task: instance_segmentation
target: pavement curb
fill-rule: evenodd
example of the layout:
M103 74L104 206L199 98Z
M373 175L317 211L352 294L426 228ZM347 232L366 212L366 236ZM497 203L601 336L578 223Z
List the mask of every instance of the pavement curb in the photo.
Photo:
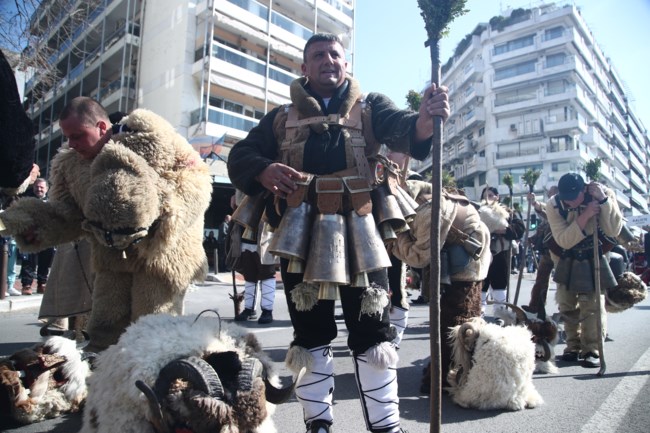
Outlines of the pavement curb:
M31 294L33 295L8 296L4 299L0 301L0 313L5 312L9 312L31 308L40 306L43 296L40 294Z

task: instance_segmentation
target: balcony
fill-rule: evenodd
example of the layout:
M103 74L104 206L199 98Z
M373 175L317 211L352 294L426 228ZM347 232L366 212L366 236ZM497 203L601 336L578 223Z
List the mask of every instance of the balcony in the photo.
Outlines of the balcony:
M628 178L623 172L623 171L618 168L614 166L612 166L613 177L616 183L620 188L625 190L630 188L630 183Z
M631 204L630 199L624 192L619 189L615 188L614 190L616 195L617 200L620 206L618 207L627 209L631 208Z
M539 161L540 159L540 148L527 148L529 149L524 149L508 151L496 152L495 156L497 160L501 160L499 164L501 165L512 164L529 163L534 160Z
M487 161L485 157L481 157L474 154L466 163L467 169L467 175L472 175L478 173L487 172Z
M631 184L642 190L647 190L647 186L644 180L641 179L633 170L629 170L627 173Z
M208 112L208 116L206 128L206 132L213 136L221 136L225 134L235 138L242 139L246 137L249 131L259 123L257 119L219 108L210 106ZM202 122L204 114L201 109L197 109L190 113L190 124L195 125Z
M462 134L468 131L472 128L485 124L486 116L485 109L481 107L474 107L462 115L456 121L456 126L458 134Z
M647 169L645 165L642 161L644 161L644 159L639 160L636 156L632 155L631 155L629 159L630 168L635 169L638 174L647 179L648 177Z
M463 67L462 76L461 80L460 85L468 81L475 81L482 77L485 71L485 65L483 59L472 59Z
M610 146L610 151L613 155L614 156L614 160L619 168L626 169L628 165L628 158L627 154L619 149L618 147L614 146Z
M590 147L601 148L605 149L609 147L607 142L600 133L598 129L588 125L588 129L586 133L582 135L581 140Z
M549 116L544 119L544 131L553 135L557 135L558 133L579 134L583 134L587 133L589 128L586 119L579 114L576 119L564 120L559 120L557 116Z
M612 137L615 139L616 143L617 146L624 149L627 149L628 147L627 139L619 128L615 126L613 126L610 131L612 133Z
M626 192L628 192L633 205L637 205L635 207L647 212L648 208L648 204L647 197L646 197L638 192L633 188Z
M637 158L641 160L644 160L644 153L642 149L638 144L637 142L633 140L629 140L628 145L629 148L631 152ZM632 159L632 155L630 155L630 159Z

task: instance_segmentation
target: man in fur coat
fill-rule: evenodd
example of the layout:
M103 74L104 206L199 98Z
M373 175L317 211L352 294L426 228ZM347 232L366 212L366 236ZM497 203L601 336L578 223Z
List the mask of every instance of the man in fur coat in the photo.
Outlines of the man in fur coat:
M192 147L161 117L147 110L137 109L112 128L106 110L91 98L79 97L74 99L63 109L59 121L63 134L69 139L69 145L61 149L52 162L50 199L47 203L32 199L21 199L0 217L10 232L14 234L20 248L29 253L87 236L91 243L93 268L95 275L91 317L88 326L90 338L86 351L100 351L115 343L128 325L142 315L161 312L181 314L184 294L192 280L201 277L208 267L202 245L204 213L209 204L212 188L208 170Z
M442 378L445 382L450 367L452 347L447 337L450 328L460 325L481 314L481 297L482 281L486 278L492 256L490 252L490 233L472 204L464 196L444 191L441 197L440 213L441 269L440 327L444 342L441 346L441 360ZM392 251L394 255L410 266L422 267L430 263L431 258L430 239L431 215L431 201L429 200L418 208L410 230L399 234L393 245ZM411 194L415 196L431 190L431 184L423 181L408 181ZM425 370L420 391L428 394L430 389L430 362Z
M371 93L364 97L357 81L347 76L345 54L340 38L330 34L316 34L307 41L303 54L302 77L290 84L292 106L276 109L267 114L245 139L236 144L230 154L228 164L230 178L235 186L250 196L267 190L276 196L279 210L290 204L307 181L311 180L309 190L318 196L317 201L313 195L304 199L323 215L335 219L343 215L350 215L350 194L337 187L346 177L353 177L362 190L370 191L365 176L359 173L369 166L366 157L379 153L379 143L385 143L393 150L406 153L418 159L424 159L430 150L434 114L447 118L449 114L446 89L432 86L425 91L419 113L400 110L382 94ZM388 302L386 269L368 273L369 287L354 287L343 284L338 287L345 320L349 333L348 344L352 352L361 401L368 431L392 433L400 431L396 373L397 354L390 342L395 336L388 319ZM302 283L304 274L288 272L288 259L281 259L281 270L295 337L287 356L287 364L295 371L307 366L307 373L300 378L296 387L296 394L303 407L304 419L309 433L329 433L333 420L332 405L334 381L331 342L337 335L333 299L318 299L318 289L312 298L311 289ZM274 206L266 206L267 217L272 225L277 225L280 215L273 215ZM316 301L310 303L296 302L299 293ZM365 216L373 206L363 198ZM362 109L361 119L350 114Z

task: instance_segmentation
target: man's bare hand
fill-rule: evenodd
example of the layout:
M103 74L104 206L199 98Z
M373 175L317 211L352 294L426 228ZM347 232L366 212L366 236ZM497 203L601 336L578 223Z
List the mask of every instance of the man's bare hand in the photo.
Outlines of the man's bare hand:
M285 198L289 194L297 189L296 181L303 180L302 174L289 166L279 163L272 163L263 170L256 178L265 188L281 198Z
M450 109L448 99L448 89L444 86L437 87L434 83L424 91L419 110L419 116L416 125L416 138L419 142L433 135L433 117L440 116L445 121L450 117Z

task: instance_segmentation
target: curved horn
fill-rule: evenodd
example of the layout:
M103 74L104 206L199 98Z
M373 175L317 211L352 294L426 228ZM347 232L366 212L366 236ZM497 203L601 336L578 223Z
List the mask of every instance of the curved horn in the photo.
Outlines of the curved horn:
M515 305L508 302L504 302L503 305L505 305L511 308L515 313L517 320L518 323L528 323L529 321L528 317L526 313L523 309L518 306Z
M157 433L171 433L164 420L164 419L160 403L155 393L147 384L140 380L135 381L136 387L144 394L147 399L151 413L154 418L150 421Z
M540 360L544 361L548 361L551 357L552 352L549 344L545 339L541 339L538 343L538 344L542 345L544 351L544 355Z
M170 362L162 368L155 383L154 388L155 395L160 399L167 395L172 382L177 379L182 379L190 382L199 390L214 398L223 399L224 390L220 380L217 374L211 366L204 360L198 357L189 357L174 360Z
M304 374L307 368L303 367L298 374L295 380L286 387L284 388L278 388L269 382L265 374L264 373L265 392L265 396L267 401L274 404L280 404L286 402L290 398L294 391L296 384L300 378Z
M242 361L242 367L238 375L238 380L239 390L244 391L251 391L253 384L253 380L257 377L262 376L263 366L260 360L256 358L248 358Z

